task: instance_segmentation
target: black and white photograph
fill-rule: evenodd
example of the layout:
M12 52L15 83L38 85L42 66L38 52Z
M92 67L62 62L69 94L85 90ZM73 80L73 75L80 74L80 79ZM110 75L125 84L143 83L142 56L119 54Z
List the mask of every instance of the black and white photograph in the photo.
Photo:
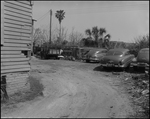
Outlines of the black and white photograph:
M43 1L29 0L2 0L1 3L1 118L149 118L149 1L53 1L47 0Z

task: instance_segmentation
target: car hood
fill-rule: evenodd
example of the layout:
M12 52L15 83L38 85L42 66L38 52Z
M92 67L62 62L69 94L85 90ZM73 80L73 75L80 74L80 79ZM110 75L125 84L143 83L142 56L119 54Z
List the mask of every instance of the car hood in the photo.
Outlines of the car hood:
M117 56L104 56L101 62L102 63L107 63L112 62L114 64L118 64L120 60L121 62L122 58L123 57Z
M145 54L139 54L137 57L137 62L149 63L149 56Z

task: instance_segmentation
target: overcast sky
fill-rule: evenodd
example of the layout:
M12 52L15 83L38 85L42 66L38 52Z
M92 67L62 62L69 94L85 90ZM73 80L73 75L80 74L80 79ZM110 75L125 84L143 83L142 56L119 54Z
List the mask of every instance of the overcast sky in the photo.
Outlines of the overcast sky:
M52 30L59 26L58 20L57 20L55 16L56 10L64 10L65 12L65 17L63 21L62 22L62 26L68 29L68 34L74 27L74 31L82 32L85 36L85 30L89 28L92 29L93 26L97 26L100 28L105 28L107 32L111 35L111 40L116 41L118 41L133 42L135 37L149 33L149 1L34 1L33 10L33 18L37 20L38 20L34 25L35 29L36 28L40 27L49 29L49 20L50 18L49 11L51 8L53 13L52 18Z

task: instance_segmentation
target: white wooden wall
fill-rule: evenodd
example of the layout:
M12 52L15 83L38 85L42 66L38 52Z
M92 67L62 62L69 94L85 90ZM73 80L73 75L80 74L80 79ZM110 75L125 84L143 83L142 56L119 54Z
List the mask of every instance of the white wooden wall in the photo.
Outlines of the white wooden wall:
M30 51L31 49L31 39L32 21L32 6L30 5L30 1L3 1L1 11L1 38L3 42L3 46L1 46L1 74L5 73L9 73L21 71L28 71L30 70L29 59L20 51Z
M32 17L32 7L29 0L23 1L18 1L20 0L14 1L10 1L4 0L6 1L1 1L1 75L6 75L7 85L8 83L7 88L8 94L11 94L18 90L22 89L24 87L28 76L27 73L30 71L31 67L29 63L30 58L25 56L22 52L23 51L31 51L31 45Z

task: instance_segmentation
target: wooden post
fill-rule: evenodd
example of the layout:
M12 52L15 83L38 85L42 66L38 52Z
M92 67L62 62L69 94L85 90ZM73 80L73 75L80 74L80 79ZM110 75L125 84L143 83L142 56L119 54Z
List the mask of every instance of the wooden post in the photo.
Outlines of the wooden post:
M49 42L51 45L51 33L52 21L52 10L50 10L50 31Z
M33 36L34 38L33 34L34 26L34 21L38 21L34 19L32 19L32 25L31 38L31 52L33 55Z

